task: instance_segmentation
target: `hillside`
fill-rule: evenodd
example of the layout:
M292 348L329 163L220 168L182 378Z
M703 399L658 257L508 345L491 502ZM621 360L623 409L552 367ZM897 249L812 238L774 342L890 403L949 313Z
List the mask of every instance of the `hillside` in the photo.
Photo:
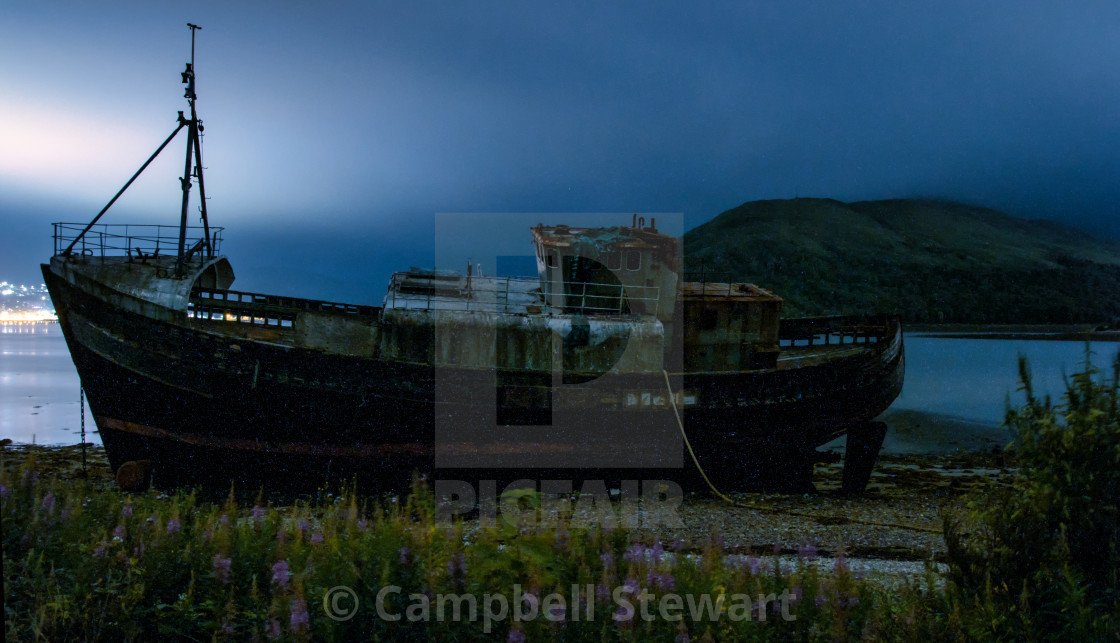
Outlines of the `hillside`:
M683 239L686 271L724 272L717 278L749 281L772 290L786 299L786 316L840 314L878 311L898 313L913 322L1024 323L1112 322L1120 318L1120 242L1097 239L1081 231L1052 222L1020 219L989 209L931 200L893 200L847 203L826 199L797 199L748 202L688 232Z

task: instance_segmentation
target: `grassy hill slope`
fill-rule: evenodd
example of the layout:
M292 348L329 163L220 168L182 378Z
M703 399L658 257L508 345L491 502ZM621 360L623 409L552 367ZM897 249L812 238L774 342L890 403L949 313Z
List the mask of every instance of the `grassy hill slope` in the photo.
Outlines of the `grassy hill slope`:
M1022 220L994 210L932 200L893 200L847 203L826 199L797 199L748 202L688 232L683 239L686 270L724 271L730 279L754 282L786 298L786 316L896 311L910 322L1028 323L1102 322L1120 319L1120 245L1053 222Z

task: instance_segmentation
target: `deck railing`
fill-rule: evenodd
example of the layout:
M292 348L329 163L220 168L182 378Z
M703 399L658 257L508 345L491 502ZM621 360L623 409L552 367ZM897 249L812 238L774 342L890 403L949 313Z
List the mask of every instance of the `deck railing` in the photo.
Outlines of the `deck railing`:
M298 313L305 311L321 313L376 318L379 312L378 307L261 294L241 291L201 288L195 288L191 293L188 303L188 317L213 321L234 322L255 325L289 328L295 325Z
M139 259L154 256L178 256L179 226L140 224L96 224L82 235L88 224L77 223L53 223L54 255L62 254L76 238L81 237L71 252L87 256L134 256ZM188 226L185 247L188 252L188 259L194 255L205 256L204 248L209 245L216 254L221 246L223 227L209 227L211 235L207 240L202 226Z
M843 344L876 343L889 338L890 333L896 329L898 323L897 318L887 315L873 315L871 316L844 316L813 318L794 318L781 320L779 330L779 342L781 346L790 347L801 345L805 346Z
M415 302L415 308L466 311L525 312L527 307L549 308L555 313L576 313L610 315L627 315L641 303L641 308L655 313L660 301L660 288L656 286L631 286L593 282L551 282L553 287L562 288L560 292L548 297L541 293L539 280L531 278L505 277L471 278L460 275L397 273L391 281L385 305L390 308L409 308Z

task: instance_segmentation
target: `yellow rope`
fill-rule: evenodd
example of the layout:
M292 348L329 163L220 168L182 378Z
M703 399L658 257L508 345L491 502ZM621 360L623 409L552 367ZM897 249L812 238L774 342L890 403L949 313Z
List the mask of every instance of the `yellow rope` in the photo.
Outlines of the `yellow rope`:
M667 372L663 370L666 385L669 395L669 399L685 445L693 463L712 493L722 500L734 506L765 512L783 514L817 519L830 517L800 511L776 508L770 505L737 501L731 498L717 488L708 477L696 456L685 431L681 417L677 407ZM847 522L872 526L896 528L929 533L942 534L941 530L914 525L847 518Z

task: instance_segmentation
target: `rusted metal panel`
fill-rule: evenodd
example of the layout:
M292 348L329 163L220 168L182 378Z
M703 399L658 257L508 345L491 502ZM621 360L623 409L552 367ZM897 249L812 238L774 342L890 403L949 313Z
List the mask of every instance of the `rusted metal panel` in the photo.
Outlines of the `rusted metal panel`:
M563 356L565 371L599 373L615 370L622 372L659 373L663 367L664 327L660 321L650 317L619 320L586 318L578 316L511 314L478 311L467 313L457 311L390 308L383 312L380 340L381 357L446 367L551 372L555 357Z
M227 257L216 257L205 261L188 276L181 279L173 278L176 258L163 256L135 260L130 257L101 257L81 255L73 255L68 257L58 256L52 258L52 270L73 284L78 275L107 289L104 294L109 297L114 293L127 297L116 297L114 303L127 307L130 301L144 302L175 311L185 311L191 291L198 280L202 279L218 288L229 288L235 276Z
M774 367L779 352L778 321L783 302L781 298L753 284L686 282L681 285L684 352L684 366L686 371L708 371L743 370Z
M569 294L562 283L599 282L606 284L621 284L629 293L628 308L630 312L652 315L663 321L671 320L676 299L680 264L679 245L676 238L658 233L652 223L649 227L576 228L565 226L538 226L531 229L537 254L538 273L546 300L555 307L558 296ZM656 298L639 295L649 291L657 292ZM578 279L572 272L587 275Z

